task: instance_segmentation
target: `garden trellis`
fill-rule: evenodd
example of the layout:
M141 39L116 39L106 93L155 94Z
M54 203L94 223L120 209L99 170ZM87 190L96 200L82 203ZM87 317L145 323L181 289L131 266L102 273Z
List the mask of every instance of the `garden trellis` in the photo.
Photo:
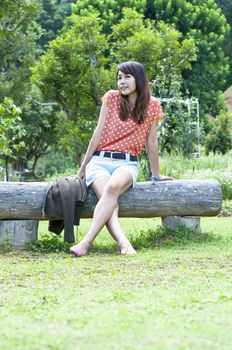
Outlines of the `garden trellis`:
M193 142L192 147L193 151L188 153L192 153L197 156L200 156L200 125L199 106L199 102L198 98L191 97L191 98L182 99L172 98L158 98L162 105L166 116L163 121L160 128L160 133L161 141L165 133L164 129L169 127L169 134L174 132L175 124L173 120L177 110L180 123L183 123L181 131L182 137L182 145L183 147L189 143L187 142ZM170 135L164 137L171 139ZM179 127L177 118L176 126ZM185 132L183 132L183 128L185 128Z

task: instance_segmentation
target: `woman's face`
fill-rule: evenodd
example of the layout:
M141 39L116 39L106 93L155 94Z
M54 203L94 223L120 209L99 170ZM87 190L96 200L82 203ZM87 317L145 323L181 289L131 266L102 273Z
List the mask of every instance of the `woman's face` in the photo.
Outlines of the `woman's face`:
M136 82L134 76L130 74L124 73L121 71L119 71L117 77L117 82L118 88L122 95L124 95L128 96L131 94L136 92Z

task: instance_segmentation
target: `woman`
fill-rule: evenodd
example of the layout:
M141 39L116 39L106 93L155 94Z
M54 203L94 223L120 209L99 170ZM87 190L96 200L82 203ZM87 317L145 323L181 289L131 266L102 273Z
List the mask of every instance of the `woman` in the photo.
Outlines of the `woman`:
M162 180L172 179L166 176L161 176L159 172L157 129L157 124L163 115L161 107L158 101L151 95L148 80L143 65L137 62L130 61L122 63L118 68L116 73L118 90L110 90L102 97L102 105L97 126L90 141L87 151L78 173L81 178L86 178L87 185L92 187L99 200L94 212L92 224L86 236L82 239L80 243L71 247L70 251L79 257L85 255L103 226L106 224L107 228L112 236L118 244L118 252L123 255L128 254L136 254L136 252L126 237L119 222L118 215L118 197L129 188L135 184L138 173L138 162L137 158L146 142L153 180Z

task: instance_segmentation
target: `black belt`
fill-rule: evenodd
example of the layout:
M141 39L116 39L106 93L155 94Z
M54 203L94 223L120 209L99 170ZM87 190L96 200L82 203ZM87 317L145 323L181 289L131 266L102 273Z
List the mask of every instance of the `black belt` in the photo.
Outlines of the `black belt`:
M104 157L116 159L126 159L126 154L121 152L120 153L116 152L100 151L96 151L92 154L97 156L101 155L101 152L103 152L102 155ZM130 154L129 157L130 161L138 161L138 160L137 156Z

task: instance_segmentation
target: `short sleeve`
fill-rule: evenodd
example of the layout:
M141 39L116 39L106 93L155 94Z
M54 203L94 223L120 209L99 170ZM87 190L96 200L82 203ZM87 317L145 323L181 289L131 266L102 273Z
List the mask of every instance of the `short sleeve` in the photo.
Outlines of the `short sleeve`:
M107 91L101 99L101 102L106 104L108 108L109 106L110 108L112 101L112 90L108 90L110 91Z
M164 115L162 107L160 101L156 99L155 102L154 110L155 112L154 120L155 120L159 121L163 119Z

